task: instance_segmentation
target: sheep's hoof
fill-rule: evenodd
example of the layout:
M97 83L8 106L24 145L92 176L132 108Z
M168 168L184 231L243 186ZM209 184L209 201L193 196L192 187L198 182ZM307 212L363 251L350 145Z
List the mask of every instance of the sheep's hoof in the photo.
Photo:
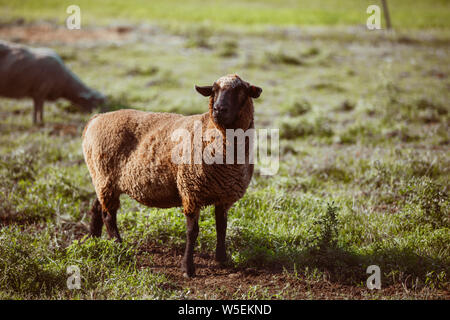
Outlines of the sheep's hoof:
M195 270L189 271L189 272L184 270L183 275L184 278L190 279L195 277Z
M195 277L195 274L189 275L188 273L184 272L183 275L184 278L191 279Z
M228 261L227 260L221 261L215 260L215 265L218 267L222 268L227 266L228 265Z
M230 260L227 259L222 261L216 260L215 261L215 266L218 268L226 268L231 266Z
M195 268L193 264L191 265L183 265L182 268L183 273L183 277L188 278L193 278L195 275Z
M224 253L216 253L215 260L217 265L221 266L225 266L227 264L228 260L227 255Z

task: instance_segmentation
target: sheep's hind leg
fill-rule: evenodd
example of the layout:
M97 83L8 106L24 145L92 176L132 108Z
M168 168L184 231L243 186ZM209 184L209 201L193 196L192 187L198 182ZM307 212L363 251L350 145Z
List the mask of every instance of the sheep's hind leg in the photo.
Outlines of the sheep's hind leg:
M102 208L98 198L95 198L95 200L91 209L90 213L91 217L90 228L90 235L94 237L100 237L102 232L103 223L102 212Z
M195 210L194 212L187 213L185 211L187 230L187 238L185 251L184 256L182 262L182 270L184 273L183 275L186 277L193 277L195 274L195 267L193 259L194 247L198 236L199 230L198 222L199 216L199 210Z
M34 124L38 124L36 123L43 124L43 100L41 99L35 98L34 101L33 123Z
M217 237L216 249L215 260L221 265L225 264L227 259L226 254L226 247L225 240L226 236L227 220L227 210L224 206L216 205L215 208L216 231Z
M106 227L108 234L110 238L114 238L118 242L122 242L122 241L117 225L116 214L120 204L119 197L111 199L106 203L103 203L102 210L102 220Z

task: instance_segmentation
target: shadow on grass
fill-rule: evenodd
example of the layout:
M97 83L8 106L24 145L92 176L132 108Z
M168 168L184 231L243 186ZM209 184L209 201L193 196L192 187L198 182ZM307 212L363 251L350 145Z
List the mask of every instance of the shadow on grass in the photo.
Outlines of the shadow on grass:
M239 257L238 267L250 267L273 273L278 273L286 270L291 272L295 270L302 272L301 270L317 270L324 274L329 281L344 284L364 284L370 275L366 273L367 266L376 265L381 269L383 285L389 285L399 281L405 281L409 279L419 286L426 284L438 287L447 286L448 282L446 278L450 270L448 263L441 259L437 259L424 255L419 255L411 249L395 248L380 248L369 254L362 254L334 245L323 244L298 250L289 248L277 252L275 248L271 248L255 245L248 245L246 250L237 249ZM261 239L251 233L246 240L250 244L261 243ZM275 242L287 239L271 239Z

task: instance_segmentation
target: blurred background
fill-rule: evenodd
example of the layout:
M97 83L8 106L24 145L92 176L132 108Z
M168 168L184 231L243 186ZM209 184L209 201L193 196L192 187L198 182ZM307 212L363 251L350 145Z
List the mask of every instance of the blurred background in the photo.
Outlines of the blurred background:
M125 197L117 219L128 249L137 250L138 254L123 254L123 247L104 240L99 248L90 241L74 246L72 242L86 235L87 212L94 193L81 150L81 132L90 116L68 101L45 102L45 125L35 126L31 122L32 100L0 99L0 297L43 298L317 298L448 298L450 254L448 187L449 176L450 0L387 0L392 28L388 30L381 0L256 1L142 0L118 1L0 0L0 39L33 47L49 47L56 51L68 67L89 86L109 97L103 111L125 108L192 114L207 112L207 100L195 92L194 85L209 85L224 74L235 73L264 91L255 104L255 127L280 129L280 171L274 176L261 176L257 170L245 197L230 210L228 236L232 266L224 271L199 271L203 275L214 274L215 282L187 282L178 273L177 263L163 265L182 248L185 230L182 213L177 209L159 210L146 208ZM212 256L215 245L213 210L207 208L200 223L199 251ZM82 291L75 292L65 289L65 265L74 262L89 266ZM367 292L365 268L373 263L382 267L383 290ZM81 9L81 30L69 30L66 26L67 8L75 3ZM380 6L382 30L367 29L368 5ZM115 281L105 282L100 279L114 276ZM159 269L152 259L163 262Z

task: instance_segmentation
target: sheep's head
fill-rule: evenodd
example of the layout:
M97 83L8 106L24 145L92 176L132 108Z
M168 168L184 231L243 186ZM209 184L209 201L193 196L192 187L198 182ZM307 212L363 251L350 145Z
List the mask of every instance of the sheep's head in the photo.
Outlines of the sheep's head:
M78 96L75 100L76 103L86 111L91 111L95 108L101 106L105 104L107 99L104 95L96 91L92 90L90 91L84 92L79 94Z
M251 98L258 98L262 92L261 88L254 86L243 80L238 75L228 75L218 79L212 86L195 86L197 91L204 96L210 96L210 113L215 123L224 128L237 128L242 127L237 123L239 123L244 113L251 113L250 117L253 117L253 107L251 102Z

